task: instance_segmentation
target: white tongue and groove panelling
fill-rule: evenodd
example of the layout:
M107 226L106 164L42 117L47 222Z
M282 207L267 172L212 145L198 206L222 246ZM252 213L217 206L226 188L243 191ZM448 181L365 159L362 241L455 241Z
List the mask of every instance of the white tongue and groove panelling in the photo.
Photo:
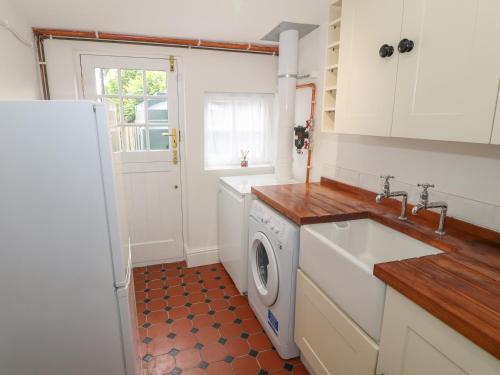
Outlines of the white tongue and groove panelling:
M182 241L182 236L181 199L181 188L176 189L172 185L179 178L172 178L171 174L179 174L178 168L174 168L171 162L153 162L149 163L125 163L123 167L123 175L127 204L128 219L131 242L132 259L134 266L181 260L184 255ZM180 185L180 181L176 182Z

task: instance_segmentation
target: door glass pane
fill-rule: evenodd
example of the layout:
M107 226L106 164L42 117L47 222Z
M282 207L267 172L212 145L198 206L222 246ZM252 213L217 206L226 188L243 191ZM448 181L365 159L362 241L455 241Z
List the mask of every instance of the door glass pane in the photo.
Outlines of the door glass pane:
M103 86L101 73L101 69L99 68L95 68L95 73L96 91L97 95L102 95L103 91Z
M104 88L104 94L107 95L118 95L119 92L118 87L118 70L116 69L110 69L104 68L106 69L102 69L102 73Z
M124 151L143 151L147 150L147 143L146 132L145 127L126 126L122 128L122 137L123 141Z
M149 131L150 150L168 150L170 145L170 137L166 134L168 134L169 128L150 128Z
M113 143L114 151L119 147L124 151L144 151L153 150L157 151L170 149L171 137L167 136L169 130L168 123L169 118L168 101L168 73L164 70L150 70L123 68L109 68L99 67L94 69L94 75L96 87L97 100L106 104L109 125L120 126L118 135L114 135Z
M114 152L120 152L121 150L121 143L120 136L118 128L111 130L110 133L112 150Z
M120 117L120 100L117 98L109 98L103 97L105 98L100 98L98 99L99 101L104 103L107 110L108 118L108 125L112 125L121 122Z
M166 95L167 91L167 76L165 71L146 71L147 94L151 96L162 95Z
M148 109L148 122L152 125L165 125L168 121L168 103L166 99L157 98L159 99L147 99Z
M257 248L256 253L257 270L261 281L264 286L267 287L268 275L268 268L269 260L264 245L260 242Z
M143 70L121 70L121 74L122 88L123 95L142 96L144 93L144 89Z
M144 124L146 123L144 103L143 99L123 99L123 119L125 123L130 124Z

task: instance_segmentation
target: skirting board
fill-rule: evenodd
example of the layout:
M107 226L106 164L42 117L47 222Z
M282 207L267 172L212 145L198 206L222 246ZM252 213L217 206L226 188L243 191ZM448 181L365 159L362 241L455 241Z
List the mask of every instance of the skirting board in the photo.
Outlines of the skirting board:
M139 262L135 262L132 264L132 268L142 267L147 266L161 264L168 263L172 263L184 261L184 257L180 257L182 258L175 258L161 259L149 261Z
M184 260L184 255L183 251L174 248L174 242L170 240L165 241L158 241L139 243L131 243L132 263L134 267L166 263L170 263Z
M218 248L212 248L190 249L186 249L186 259L188 268L200 266L217 263L219 262Z

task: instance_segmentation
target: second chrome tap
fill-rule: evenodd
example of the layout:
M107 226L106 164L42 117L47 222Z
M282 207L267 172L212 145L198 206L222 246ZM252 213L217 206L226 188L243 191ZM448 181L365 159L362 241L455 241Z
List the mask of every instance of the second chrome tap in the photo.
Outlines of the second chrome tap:
M429 197L428 188L434 188L433 184L424 183L417 186L422 188L420 196L419 202L413 207L412 212L413 215L417 215L419 211L434 208L439 208L441 211L440 215L438 228L435 232L441 236L445 235L445 224L448 206L446 202L438 201L440 202L429 202Z

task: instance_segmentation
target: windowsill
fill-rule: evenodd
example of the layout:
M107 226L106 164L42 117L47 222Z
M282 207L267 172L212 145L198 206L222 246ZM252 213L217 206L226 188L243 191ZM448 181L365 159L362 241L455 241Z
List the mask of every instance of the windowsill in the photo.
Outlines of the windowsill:
M261 164L257 165L251 165L247 167L243 167L236 165L229 166L209 167L205 167L205 171L209 172L220 171L247 171L251 172L258 171L266 169L268 170L270 169L274 169L274 165L270 164Z

